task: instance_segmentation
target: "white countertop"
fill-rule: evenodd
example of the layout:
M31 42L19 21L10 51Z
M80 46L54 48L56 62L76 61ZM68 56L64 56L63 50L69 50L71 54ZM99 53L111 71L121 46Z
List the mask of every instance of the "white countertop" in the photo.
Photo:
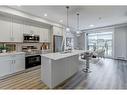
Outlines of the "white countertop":
M13 55L18 54L25 54L25 52L9 52L5 53L0 53L0 57L3 56Z
M72 52L70 53L66 53L62 54L61 52L54 53L42 54L41 56L54 60L58 60L64 58L72 56L86 52L83 50L72 50Z

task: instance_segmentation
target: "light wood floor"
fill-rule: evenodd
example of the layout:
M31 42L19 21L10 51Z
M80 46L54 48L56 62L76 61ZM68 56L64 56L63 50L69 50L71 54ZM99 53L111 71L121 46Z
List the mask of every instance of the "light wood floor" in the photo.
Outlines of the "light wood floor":
M71 78L61 85L54 89L127 89L127 62L123 61L117 61L110 59L102 59L104 60L100 60L97 64L96 62L90 64L91 68L90 68L92 72L90 73L85 73L82 71L81 64L79 70L72 78ZM38 70L35 70L28 72L16 75L2 80L0 80L0 89L48 89L48 87L41 82L40 73L40 69L36 69Z

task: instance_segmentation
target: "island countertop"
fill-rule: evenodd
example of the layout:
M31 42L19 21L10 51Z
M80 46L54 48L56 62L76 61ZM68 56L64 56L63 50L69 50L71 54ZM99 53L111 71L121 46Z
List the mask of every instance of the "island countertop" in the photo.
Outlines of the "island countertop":
M68 57L79 54L86 52L83 50L72 50L72 52L70 53L62 53L60 52L54 53L42 54L41 56L54 60L57 60Z

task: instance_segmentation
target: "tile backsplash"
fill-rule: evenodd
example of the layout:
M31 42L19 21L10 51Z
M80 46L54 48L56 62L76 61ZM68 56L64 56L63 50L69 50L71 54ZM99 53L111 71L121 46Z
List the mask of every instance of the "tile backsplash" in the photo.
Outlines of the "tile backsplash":
M16 51L16 44L12 43L0 43L0 53L4 48L7 52Z
M7 49L8 47L7 52L18 51L16 52L21 52L22 51L22 47L25 46L36 46L38 50L45 50L50 49L50 43L19 43L13 42L9 43L5 42L1 42L3 43L0 43L0 47L4 46L3 45L7 47Z

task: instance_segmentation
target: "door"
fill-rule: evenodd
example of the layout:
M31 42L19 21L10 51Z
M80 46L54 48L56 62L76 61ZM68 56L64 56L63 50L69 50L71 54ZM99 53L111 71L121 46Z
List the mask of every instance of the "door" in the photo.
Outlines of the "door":
M12 21L12 25L13 37L13 41L16 42L23 42L23 22L16 20L15 19L13 23Z
M14 72L16 72L20 71L25 70L25 55L24 54L22 55L16 55L16 57L14 59Z
M53 30L53 35L63 36L63 29L59 27L55 27L54 25Z
M10 39L12 35L11 34L11 19L10 18L2 17L0 15L0 35L1 33L0 38L0 42L10 42L11 39Z
M49 42L49 33L48 29L46 30L45 31L45 42Z
M5 60L1 60L0 63L0 77L10 74L11 74L11 68L12 60L7 60L9 59Z
M49 42L49 30L47 29L41 28L39 29L40 33L40 42Z
M23 34L31 34L31 26L29 24L31 23L25 22L24 21L23 28Z

